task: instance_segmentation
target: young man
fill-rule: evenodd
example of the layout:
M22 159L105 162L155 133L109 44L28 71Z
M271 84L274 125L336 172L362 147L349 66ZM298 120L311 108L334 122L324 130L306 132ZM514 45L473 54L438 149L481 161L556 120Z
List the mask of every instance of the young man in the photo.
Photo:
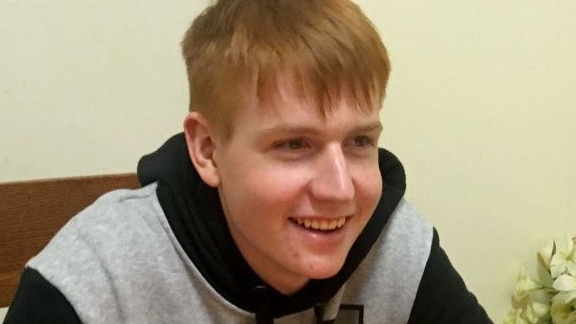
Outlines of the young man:
M38 256L28 262L6 323L437 323L491 323L439 246L437 233L404 198L405 178L401 164L391 153L376 147L382 127L379 115L390 69L387 53L376 31L357 6L346 0L220 0L196 19L185 36L183 48L190 84L190 112L184 122L184 134L176 135L155 152L141 159L137 170L143 189L132 191L122 190L107 194L70 221Z

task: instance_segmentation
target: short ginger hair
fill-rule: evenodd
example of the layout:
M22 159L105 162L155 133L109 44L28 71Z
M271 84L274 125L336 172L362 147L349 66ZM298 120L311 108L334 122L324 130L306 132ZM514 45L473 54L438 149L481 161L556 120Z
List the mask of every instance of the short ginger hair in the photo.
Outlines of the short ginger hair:
M376 29L357 5L348 0L218 0L195 19L186 33L182 43L182 49L187 69L190 99L189 109L200 113L226 137L232 136L234 114L247 105L257 104L275 96L280 77L288 76L297 95L313 101L320 112L326 116L335 102L343 98L350 99L358 109L380 109L384 97L390 71L390 63L387 52Z

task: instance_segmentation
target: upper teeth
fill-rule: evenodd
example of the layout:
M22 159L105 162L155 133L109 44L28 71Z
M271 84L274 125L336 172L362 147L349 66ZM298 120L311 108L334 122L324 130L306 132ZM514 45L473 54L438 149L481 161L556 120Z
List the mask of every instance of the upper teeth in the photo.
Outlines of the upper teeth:
M345 224L347 218L343 217L342 218L331 220L321 220L305 218L295 218L294 220L300 225L304 226L305 228L309 228L317 230L328 231L340 228Z

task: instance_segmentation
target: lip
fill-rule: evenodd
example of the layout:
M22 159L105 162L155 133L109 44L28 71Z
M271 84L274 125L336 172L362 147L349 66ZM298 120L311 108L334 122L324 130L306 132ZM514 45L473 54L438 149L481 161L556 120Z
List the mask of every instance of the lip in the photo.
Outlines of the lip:
M350 222L352 217L350 216L336 218L332 217L331 218L323 217L300 217L303 219L308 219L318 221L328 220L333 221L343 218L345 219L344 224L340 227L330 230L322 230L307 228L303 225L298 224L295 218L290 218L288 223L290 224L291 231L304 247L305 246L316 253L327 254L332 253L338 250L346 240L345 239L347 235L349 226L351 226Z
M291 226L293 235L295 235L302 244L312 250L322 254L328 253L332 253L339 249L347 236L350 228L352 219L352 215L347 215L345 216L336 217L316 216L307 216L289 217L288 222ZM304 220L308 220L311 222L316 222L316 224L324 222L341 222L342 224L332 229L315 229L311 226L307 228L306 224L302 224Z

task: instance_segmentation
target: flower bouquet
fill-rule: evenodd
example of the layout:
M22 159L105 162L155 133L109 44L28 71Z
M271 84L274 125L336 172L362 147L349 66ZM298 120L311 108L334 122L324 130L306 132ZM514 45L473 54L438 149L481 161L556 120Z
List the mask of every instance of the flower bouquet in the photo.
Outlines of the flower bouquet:
M504 324L576 324L576 237L559 243L552 241L538 252L538 271L536 276L530 276L524 268L520 271L515 287L513 298L513 308L504 321Z

